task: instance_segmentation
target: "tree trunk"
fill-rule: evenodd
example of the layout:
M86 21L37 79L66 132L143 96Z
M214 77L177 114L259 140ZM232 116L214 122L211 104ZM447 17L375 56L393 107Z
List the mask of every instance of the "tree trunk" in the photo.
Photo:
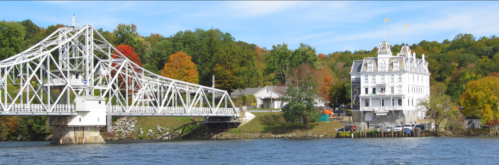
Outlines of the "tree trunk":
M435 134L438 138L439 134L439 130L440 122L437 122L437 120L435 120Z

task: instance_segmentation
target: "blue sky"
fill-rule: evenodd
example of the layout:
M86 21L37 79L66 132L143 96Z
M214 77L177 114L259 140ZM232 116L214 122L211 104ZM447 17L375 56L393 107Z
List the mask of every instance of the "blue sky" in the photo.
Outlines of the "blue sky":
M457 33L470 33L477 37L499 35L499 2L433 2L429 1L417 2L395 2L385 1L381 2L327 1L306 2L302 1L279 1L275 2L259 1L192 1L180 2L166 1L134 2L130 1L120 2L115 1L105 2L96 1L88 2L45 1L37 2L10 2L0 1L0 20L15 21L21 21L28 18L41 27L57 24L70 24L71 17L74 13L79 24L92 24L94 27L112 31L119 23L136 24L139 32L143 36L148 36L152 33L158 33L164 36L170 36L179 31L188 30L217 28L224 32L228 32L236 39L271 49L272 45L287 43L290 49L296 49L302 42L316 48L317 53L332 53L337 51L366 49L370 50L378 45L383 39L383 16L391 20L386 23L386 40L392 44L399 44L404 42L404 22L408 24L407 33L407 44L417 43L423 40L441 42L445 39L452 39Z

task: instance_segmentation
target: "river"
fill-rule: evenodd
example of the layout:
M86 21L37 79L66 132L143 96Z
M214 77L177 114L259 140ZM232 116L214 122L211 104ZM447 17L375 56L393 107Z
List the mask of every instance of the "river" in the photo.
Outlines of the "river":
M239 140L210 140L188 141L132 141L110 142L106 144L71 145L51 145L47 142L0 142L0 164L131 164L273 164L437 164L441 165L448 164L499 164L499 138L465 137L426 137L424 138L394 138L362 139L304 139L296 140L274 139Z

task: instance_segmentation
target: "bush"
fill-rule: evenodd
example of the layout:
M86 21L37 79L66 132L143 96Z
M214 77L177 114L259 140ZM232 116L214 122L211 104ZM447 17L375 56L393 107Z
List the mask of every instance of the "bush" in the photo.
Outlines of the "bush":
M351 136L350 132L340 132L339 135L341 137L351 137Z

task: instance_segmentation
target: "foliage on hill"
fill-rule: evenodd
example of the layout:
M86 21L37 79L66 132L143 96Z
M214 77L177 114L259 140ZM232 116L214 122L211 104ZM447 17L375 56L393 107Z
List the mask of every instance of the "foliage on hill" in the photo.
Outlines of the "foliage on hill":
M318 95L330 99L341 100L333 106L350 103L349 98L336 99L337 93L350 93L350 80L349 74L353 61L362 59L366 57L375 57L378 49L376 46L372 50L340 51L327 54L316 52L314 47L303 43L296 49L290 49L286 43L273 45L271 49L236 40L231 34L217 29L200 29L180 31L167 37L153 33L145 37L138 34L136 25L119 24L113 31L96 30L114 46L127 45L136 55L132 54L134 62L138 62L149 71L159 74L172 55L181 51L190 57L197 70L199 84L208 86L212 85L211 76L216 75L216 87L231 91L237 89L270 85L284 85L292 80L289 75L291 71L303 63L309 64L315 69L320 71L317 77L319 90ZM481 79L494 72L499 72L499 39L495 36L477 38L471 34L458 34L452 40L436 41L423 41L410 45L412 51L416 53L419 59L425 53L431 75L431 84L442 84L446 86L445 94L450 95L452 102L457 102L462 93L466 91L468 82ZM30 47L64 25L52 25L45 28L39 27L29 19L21 22L7 21L0 21L0 59L8 58ZM391 45L392 52L397 53L401 51L402 44Z

